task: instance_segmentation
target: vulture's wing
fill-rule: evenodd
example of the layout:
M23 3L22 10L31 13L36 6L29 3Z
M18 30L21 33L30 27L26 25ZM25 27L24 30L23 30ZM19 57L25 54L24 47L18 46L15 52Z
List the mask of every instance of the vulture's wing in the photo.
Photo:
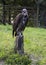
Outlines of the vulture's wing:
M24 17L23 17L17 29L17 31L24 31L25 28L28 22L28 16Z
M13 24L13 30L12 34L14 37L14 32L16 32L16 28L17 30L19 23L20 25L20 21L23 16L20 12L15 18Z

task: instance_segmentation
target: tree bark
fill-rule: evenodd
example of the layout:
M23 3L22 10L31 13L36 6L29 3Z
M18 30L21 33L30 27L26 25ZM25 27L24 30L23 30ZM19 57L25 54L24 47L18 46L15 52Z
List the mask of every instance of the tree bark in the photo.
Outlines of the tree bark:
M39 4L37 4L37 24L36 24L38 28L39 26Z
M22 36L18 35L16 37L14 50L16 52L14 53L22 54L20 55L24 54L24 43L23 34Z
M11 24L11 9L9 4L9 19L8 24Z
M5 6L5 2L6 1L2 0L3 2L3 17L2 21L3 20L2 22L5 26L6 24L6 15Z

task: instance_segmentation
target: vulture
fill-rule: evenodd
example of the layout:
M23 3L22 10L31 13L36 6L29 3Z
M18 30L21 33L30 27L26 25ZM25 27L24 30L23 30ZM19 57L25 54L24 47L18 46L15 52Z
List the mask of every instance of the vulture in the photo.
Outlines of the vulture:
M28 22L28 14L27 9L22 9L22 12L18 14L15 18L13 22L13 29L12 33L13 37L17 35L17 32L25 31L24 30Z

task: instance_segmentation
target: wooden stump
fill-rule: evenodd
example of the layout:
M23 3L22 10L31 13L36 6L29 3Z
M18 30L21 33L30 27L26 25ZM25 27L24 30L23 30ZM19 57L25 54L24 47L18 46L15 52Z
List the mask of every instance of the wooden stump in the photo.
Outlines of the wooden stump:
M15 53L22 54L24 54L24 45L23 41L24 43L23 39L24 41L23 35L17 35L16 37L15 44L15 48L14 49Z

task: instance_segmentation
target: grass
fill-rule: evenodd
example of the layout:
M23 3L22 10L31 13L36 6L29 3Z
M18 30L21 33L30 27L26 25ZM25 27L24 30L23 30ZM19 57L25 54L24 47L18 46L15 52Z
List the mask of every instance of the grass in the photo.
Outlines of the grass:
M14 39L12 37L12 27L8 25L7 26L1 25L0 26L0 58L2 58L6 56L13 50L14 46Z
M44 65L45 62L46 64L46 29L40 28L26 27L25 31L24 32L24 48L25 52L29 54L33 54L34 56L38 58L38 57L42 58L42 59L41 63L43 60L43 65ZM1 25L0 26L0 59L6 56L12 52L13 52L14 46L14 42L15 38L12 37L12 26L10 25L5 25L7 26Z
M26 28L24 32L24 36L25 40L24 38L25 42L25 51L27 51L29 53L33 53L37 55L39 55L46 56L46 29L40 28L32 28L28 27L30 28Z

